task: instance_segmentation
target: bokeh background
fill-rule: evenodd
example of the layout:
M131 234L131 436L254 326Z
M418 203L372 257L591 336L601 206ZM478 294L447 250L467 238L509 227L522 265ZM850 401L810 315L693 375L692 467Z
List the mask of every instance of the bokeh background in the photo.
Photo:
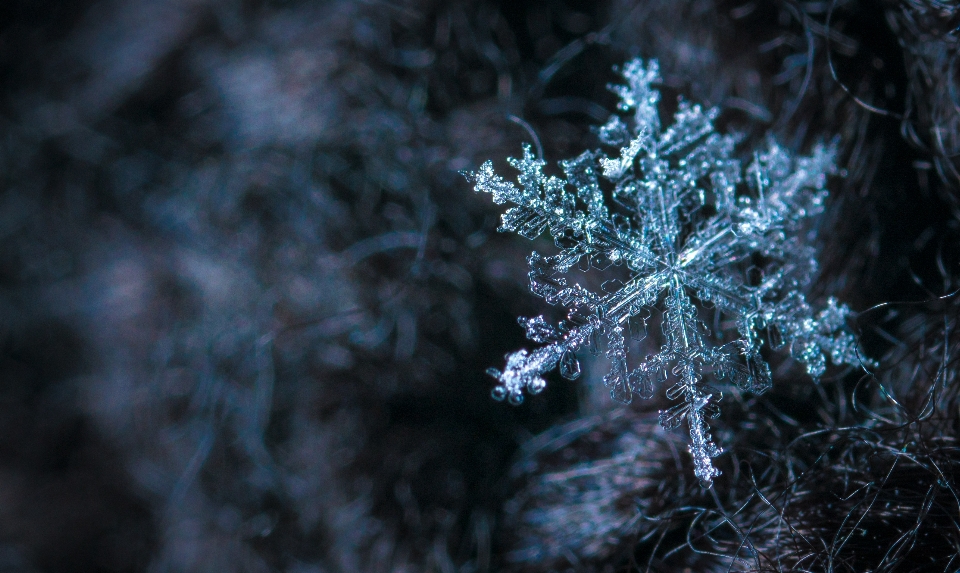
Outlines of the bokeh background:
M940 0L621 0L552 2L471 0L8 0L0 6L0 566L2 572L707 571L954 571L960 564L958 317L960 98L957 57L960 10ZM486 369L526 342L515 317L557 313L527 292L525 256L539 244L496 233L499 208L472 191L459 171L520 154L521 144L538 139L551 162L596 146L595 126L615 109L613 66L635 56L660 60L666 112L679 96L722 109L719 128L744 134L743 157L769 134L798 154L838 136L845 176L831 181L831 201L817 228L822 272L808 294L815 301L834 295L861 313L852 324L878 369L834 369L817 384L775 354L775 389L761 397L729 394L714 435L726 447L715 488L703 491L692 477L682 436L656 427L657 401L619 406L602 389L603 359L592 361L576 384L553 377L547 390L516 408L492 400Z

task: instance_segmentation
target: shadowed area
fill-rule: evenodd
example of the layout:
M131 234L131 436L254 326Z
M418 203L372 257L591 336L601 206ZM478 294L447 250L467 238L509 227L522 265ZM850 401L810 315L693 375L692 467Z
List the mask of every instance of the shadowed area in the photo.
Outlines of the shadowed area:
M960 11L934 0L513 2L233 0L9 1L0 10L0 571L289 571L293 572L412 571L937 571L957 568L957 323L958 253L956 32ZM501 211L460 175L492 160L500 173L528 142L549 164L599 146L596 129L616 108L614 67L637 57L660 61L661 122L673 117L680 97L719 109L717 131L738 135L737 159L748 163L770 133L792 154L809 155L817 143L836 141L843 176L829 182L830 199L805 237L821 264L803 294L819 305L833 295L854 310L848 325L877 369L831 367L816 384L786 355L764 353L774 384L767 394L727 391L712 436L725 447L712 491L692 480L682 435L655 427L659 399L616 405L603 386L607 358L582 353L579 380L549 375L547 389L516 407L493 401L487 367L502 367L505 353L531 346L516 316L564 319L564 313L528 293L529 241L496 232ZM532 248L555 255L553 243L541 238Z

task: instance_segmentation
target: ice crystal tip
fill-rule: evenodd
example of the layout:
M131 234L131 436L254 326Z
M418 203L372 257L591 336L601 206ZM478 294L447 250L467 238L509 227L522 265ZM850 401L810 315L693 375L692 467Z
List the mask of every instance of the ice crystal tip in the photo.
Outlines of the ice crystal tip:
M828 359L837 364L859 364L855 338L847 330L848 308L831 297L820 310L809 305L802 290L817 272L815 249L807 244L809 226L804 223L823 210L828 176L835 174L836 143L816 145L809 156L796 156L769 138L744 167L734 154L737 137L717 133L713 126L719 111L681 101L671 125L662 130L658 109L660 95L653 85L660 81L658 62L629 61L620 72L626 84L610 86L619 97L619 112L596 131L603 148L558 163L564 177L544 175L545 164L524 145L522 158L508 160L519 173L518 186L498 176L489 160L475 172L465 174L479 192L490 193L496 203L510 203L499 229L533 239L548 231L559 251L548 257L534 251L528 258L530 290L548 303L568 309L567 319L554 326L541 317L518 319L530 340L543 346L532 351L520 350L507 355L505 369L488 371L499 381L492 396L519 404L525 392L538 393L545 387L544 373L558 367L563 377L576 380L582 371L575 353L586 348L598 353L600 339L605 338L610 370L603 380L613 398L627 404L635 395L650 399L659 387L676 404L659 415L665 429L687 424L696 476L706 488L719 473L711 461L722 452L713 441L706 419L718 417L721 392L707 382L732 384L758 394L772 386L770 368L761 355L761 347L784 348L816 378L824 373ZM645 319L660 316L660 348L631 368L627 359L632 319ZM614 274L597 293L564 277L574 268ZM718 331L707 329L708 318Z

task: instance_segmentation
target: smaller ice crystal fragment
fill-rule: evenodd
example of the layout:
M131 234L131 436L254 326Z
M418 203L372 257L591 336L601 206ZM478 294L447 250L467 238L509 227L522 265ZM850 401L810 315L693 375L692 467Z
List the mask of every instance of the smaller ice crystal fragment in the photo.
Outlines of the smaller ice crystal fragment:
M501 221L501 226L498 230L501 232L516 232L525 238L532 239L537 237L547 228L548 222L547 218L533 210L523 207L513 207L503 214Z
M544 388L543 373L557 367L566 379L579 378L581 369L574 353L584 349L598 355L602 334L611 371L603 378L614 400L629 402L634 394L649 399L660 386L675 404L659 414L664 428L687 427L696 475L707 487L719 473L710 461L722 451L712 440L707 420L718 416L721 393L704 379L706 373L749 392L762 393L772 385L771 369L760 353L764 340L772 349L785 348L815 378L824 374L828 359L836 364L873 364L859 357L854 336L846 330L850 309L831 298L819 312L807 302L804 290L817 274L816 251L806 243L815 227L809 220L824 209L827 177L835 173L836 145L816 145L809 156L796 156L772 139L754 153L745 169L733 153L738 137L716 133L713 123L720 112L682 101L670 125L662 131L657 106L661 97L654 85L661 81L657 62L629 61L620 72L626 84L610 86L619 97L618 109L633 115L613 118L597 130L602 144L621 147L611 158L601 150L589 150L560 163L565 179L543 175L545 163L524 146L522 158L509 161L519 172L519 187L498 177L489 161L468 176L478 192L490 193L496 203L511 202L499 228L532 239L548 231L561 252L546 258L535 251L528 257L530 290L546 302L567 309L567 318L555 329L542 317L521 320L529 338L543 346L529 353L525 349L509 354L503 372L490 369L498 384L493 396L515 402ZM625 333L635 340L647 338L647 319L659 318L660 349L629 371ZM570 271L608 271L616 265L616 273L596 293L564 276ZM711 331L704 323L706 316L715 316L717 327Z
M675 400L683 396L685 392L686 388L684 382L680 381L675 384L666 390L666 397L670 400Z
M635 159L641 150L648 146L648 138L646 133L642 133L631 141L628 147L622 148L620 159L615 159L601 158L600 161L603 171L603 175L607 180L616 181L622 178L625 173L631 168Z
M784 346L783 336L778 326L774 324L768 327L768 343L771 349L778 350Z
M600 350L599 337L600 334L597 330L591 333L588 339L588 349L592 355L596 356L600 354Z
M543 343L557 338L558 333L556 329L545 320L543 316L538 316L533 318L518 317L518 323L525 328L526 332L527 338L538 343Z
M518 233L522 236L528 239L533 239L539 236L547 227L549 221L545 218L537 216L528 216L518 227Z
M713 130L712 123L720 113L714 108L704 113L699 105L692 105L688 102L681 100L679 107L674 117L675 122L661 137L658 148L658 153L663 156L667 156L687 147L709 133Z
M567 181L554 177L552 177L547 180L546 191L548 200L547 203L552 208L553 214L564 217L569 217L575 212L576 206L576 198L572 195L565 192L564 187Z
M577 191L577 196L587 206L587 210L590 216L601 219L606 219L609 215L603 200L603 194L599 186L594 167L595 163L595 154L587 150L575 159L559 162L569 182Z
M660 123L657 107L660 99L660 93L650 85L662 81L659 72L659 66L657 60L651 60L645 68L641 59L634 59L626 64L622 71L622 75L629 84L625 86L616 85L609 88L620 97L619 109L623 111L636 110L633 119L635 124L641 126L649 126L653 132L658 132Z
M604 377L605 385L609 388L611 397L614 401L624 404L628 404L632 402L632 393L625 379L620 377L613 377L609 374Z
M562 377L568 380L575 380L581 376L581 365L574 352L568 350L563 353L560 362L559 370Z
M819 313L817 317L819 324L819 331L825 333L829 333L843 326L849 313L849 309L839 306L835 298L829 297L826 302L826 308Z
M647 372L640 368L637 368L630 373L628 377L628 382L632 390L642 399L648 399L652 398L655 392L652 373Z
M808 373L814 380L818 380L826 372L826 361L821 350L811 343L807 345L803 345L803 349L800 354L801 359L806 365Z
M545 165L545 161L534 158L531 147L528 143L523 146L523 157L519 159L509 158L508 162L522 174L518 179L524 191L524 198L536 200L541 198L541 190L544 180L542 169Z
M630 403L632 399L631 391L627 381L626 353L624 336L622 327L616 326L609 329L607 333L608 344L606 354L611 363L611 370L604 378L605 385L610 389L611 397L616 401L623 403Z
M667 430L672 430L678 428L682 423L687 413L690 409L690 405L687 403L682 403L672 407L667 410L659 410L659 422L662 427Z
M769 366L760 355L749 350L744 357L744 364L724 359L718 369L718 373L721 378L726 378L742 390L757 394L762 394L772 386L772 377Z
M630 338L635 341L643 341L648 336L646 319L640 319L632 316L629 322L629 330Z
M630 390L630 388L627 383L623 378L619 378L614 382L607 385L610 389L610 396L615 402L619 402L622 404L628 404L633 401L633 394Z
M620 146L630 140L630 134L627 125L617 116L611 116L608 122L598 129L598 134L602 143L609 146Z

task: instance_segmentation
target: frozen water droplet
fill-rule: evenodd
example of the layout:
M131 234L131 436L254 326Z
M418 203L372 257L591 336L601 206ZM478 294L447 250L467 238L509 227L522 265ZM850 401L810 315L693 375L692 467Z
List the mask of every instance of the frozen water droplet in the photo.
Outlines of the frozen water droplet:
M528 391L532 394L537 394L541 392L545 388L546 384L545 380L541 378L537 378L528 383Z
M568 350L563 353L560 362L560 373L562 377L568 380L576 380L581 374L581 366L579 361L574 353Z
M507 394L507 389L503 386L497 386L491 390L491 395L493 399L498 401L502 401L506 398Z

